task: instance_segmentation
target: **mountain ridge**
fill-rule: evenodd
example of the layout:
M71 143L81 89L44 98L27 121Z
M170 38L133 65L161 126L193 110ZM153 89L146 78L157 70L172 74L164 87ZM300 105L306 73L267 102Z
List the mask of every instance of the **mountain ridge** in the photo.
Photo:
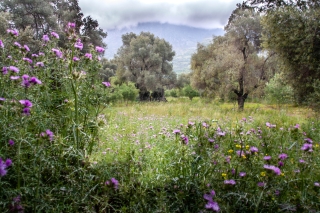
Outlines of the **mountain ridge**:
M172 45L172 47L176 54L173 60L173 69L177 74L182 73L190 72L190 61L192 54L196 52L198 43L202 43L206 44L210 42L214 36L224 35L224 30L220 28L212 29L205 29L192 27L181 25L175 25L166 23L150 22L146 23L140 23L136 26L119 30L120 29L109 30L107 31L108 35L104 40L107 44L107 49L105 54L105 58L112 59L122 45L122 41L121 36L126 33L132 32L139 35L141 31L153 33L156 36L164 39Z

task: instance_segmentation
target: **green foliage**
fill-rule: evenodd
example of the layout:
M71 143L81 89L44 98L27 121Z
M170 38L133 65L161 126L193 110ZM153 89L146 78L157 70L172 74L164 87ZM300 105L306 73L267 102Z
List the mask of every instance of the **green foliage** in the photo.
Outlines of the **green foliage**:
M137 99L139 92L139 90L135 87L134 83L130 82L122 84L119 88L121 94L124 101L128 102L129 101L135 101Z
M294 95L292 87L286 83L286 81L285 77L283 73L277 73L267 84L266 82L265 92L267 99L272 103L283 104L288 103L292 103Z
M186 96L191 100L195 97L198 97L199 95L200 94L189 85L186 85L183 89L183 95Z
M57 48L58 39L49 35L51 41L38 41L41 45L40 52L30 52L27 43L17 44L18 39L23 40L23 33L19 36L9 33L1 39L1 50L0 65L1 69L0 82L0 117L2 128L0 128L0 159L0 201L0 212L17 212L22 209L26 212L87 212L100 205L105 204L105 197L114 193L115 189L110 189L106 186L98 187L100 183L111 178L105 172L105 167L99 172L87 158L92 154L99 140L99 130L106 122L106 118L99 113L105 108L110 87L103 85L98 72L100 68L98 52L94 49L90 49L91 59L81 54L79 40L74 27L70 26L66 29L71 39L65 45L67 49ZM7 158L12 160L12 166L3 164ZM3 172L7 169L7 175Z

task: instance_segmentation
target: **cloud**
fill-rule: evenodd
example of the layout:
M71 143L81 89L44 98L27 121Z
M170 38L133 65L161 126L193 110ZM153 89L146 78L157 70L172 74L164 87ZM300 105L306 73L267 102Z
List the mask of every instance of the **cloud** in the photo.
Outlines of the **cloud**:
M98 20L100 27L105 30L116 29L120 29L128 27L135 26L139 23L146 22L155 22L185 25L195 27L210 29L217 28L221 28L226 24L231 13L236 8L236 4L242 2L239 0L171 0L123 0L79 0L79 4L85 16L89 15L93 18Z

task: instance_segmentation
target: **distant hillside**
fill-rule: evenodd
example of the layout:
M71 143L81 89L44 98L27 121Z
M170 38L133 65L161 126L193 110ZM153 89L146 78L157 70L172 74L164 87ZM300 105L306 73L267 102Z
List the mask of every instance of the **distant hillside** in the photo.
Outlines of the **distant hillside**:
M189 72L190 70L190 63L191 55L195 52L197 47L197 43L209 43L212 39L213 36L223 35L224 33L223 29L214 29L210 30L185 26L168 24L154 23L142 23L135 27L118 30L111 30L107 31L108 35L104 41L107 43L108 47L105 56L109 59L113 58L117 52L118 48L122 45L122 41L121 36L126 33L131 32L138 34L142 31L149 32L153 33L156 37L162 38L169 42L172 46L176 54L173 61L173 68L176 73Z

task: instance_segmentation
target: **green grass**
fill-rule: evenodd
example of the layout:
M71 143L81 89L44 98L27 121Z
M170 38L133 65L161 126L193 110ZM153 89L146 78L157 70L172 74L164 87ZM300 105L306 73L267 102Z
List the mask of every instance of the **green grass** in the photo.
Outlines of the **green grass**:
M319 167L320 163L319 154L319 124L316 114L306 108L290 106L284 106L280 109L274 106L255 103L246 103L244 112L237 112L237 106L231 103L219 103L196 99L192 101L183 98L161 102L133 103L128 106L120 104L108 108L104 113L107 119L107 124L101 128L102 137L96 152L91 158L91 162L108 170L110 176L116 177L120 182L120 188L116 196L121 201L116 208L123 212L194 212L205 211L206 202L203 198L203 194L213 189L217 192L216 200L219 204L222 212L266 212L279 211L283 212L302 211L311 211L319 208L319 190L313 187L314 182L320 181ZM285 160L285 166L281 168L282 174L278 176L268 172L262 167L266 163L277 166L279 153L286 153L289 157ZM248 155L244 158L238 157L236 153L242 145L244 151L253 146L258 147L259 151L256 155ZM301 150L305 137L313 138L314 152L309 154ZM181 133L189 138L189 145L184 145L179 135L172 134L174 129L180 129ZM222 182L226 179L236 179L236 186L227 186ZM240 178L231 170L247 172L246 178ZM226 136L222 137L217 136L218 128L226 132ZM258 182L267 182L266 187L262 189L256 186ZM268 163L262 158L266 155L272 156L272 161ZM266 121L277 126L274 128L266 128ZM306 166L299 164L299 159L303 159L307 162ZM196 123L192 128L188 127L189 120ZM231 156L231 163L226 163L226 156ZM203 128L202 122L209 124L210 128ZM207 142L210 137L215 139L214 143ZM273 195L277 190L281 192L279 196ZM295 128L295 124L300 124L301 128ZM219 145L218 149L214 149L214 145ZM302 173L295 173L299 168ZM262 172L266 172L266 176L262 176ZM256 132L262 130L261 135Z

